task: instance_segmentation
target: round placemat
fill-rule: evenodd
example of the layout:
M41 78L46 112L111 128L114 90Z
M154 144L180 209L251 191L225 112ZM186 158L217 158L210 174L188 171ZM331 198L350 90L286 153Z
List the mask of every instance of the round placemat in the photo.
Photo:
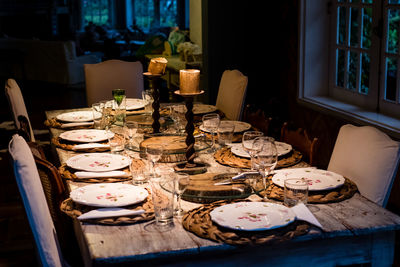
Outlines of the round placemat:
M220 226L213 222L209 213L215 208L226 204L243 201L249 201L247 200L239 199L232 201L226 201L226 200L214 202L191 210L183 217L182 224L184 228L202 238L204 238L219 242L223 242L232 245L254 245L278 243L289 240L297 236L306 234L310 230L310 225L303 221L296 221L284 227L263 231L237 231Z
M352 197L358 190L357 186L354 182L347 178L345 178L345 183L341 186L335 189L330 190L318 191L309 191L309 194L307 202L314 204L321 204L339 202ZM273 199L281 201L285 200L284 199L284 192L283 188L277 185L272 182L272 175L269 178L269 186L266 192L267 193L267 197Z
M76 145L81 144L83 143L75 143L67 141L66 141L58 137L53 137L51 141L56 147L66 150L69 150L74 151L73 147ZM100 148L94 148L80 149L77 151L75 152L101 152L108 151L111 149L108 147L102 147ZM101 144L108 144L108 140L107 142L98 142Z
M152 197L149 191L149 195L144 202L139 203L134 205L125 206L124 208L132 210L139 210L143 209L145 211L142 215L125 216L105 218L82 220L83 221L98 224L114 225L129 224L140 222L147 221L154 219L154 207L152 201ZM90 211L96 209L96 207L91 207L84 205L79 204L74 202L70 197L61 203L60 208L62 212L75 219L82 214Z
M107 177L85 178L78 178L66 164L62 164L59 168L59 171L62 178L74 181L75 182L96 183L108 183L119 182L128 181L132 179L131 175L130 174L129 168L126 168L121 171L127 172L128 176L126 177ZM132 159L132 164L134 164L137 169L140 169L145 167L145 163L140 159Z
M230 147L224 147L216 151L214 155L214 159L220 164L225 165L236 168L242 168L247 169L251 168L251 163L250 159L237 156L232 153ZM292 152L278 159L278 162L276 168L286 168L297 164L301 161L302 157L301 151L293 150Z
M52 118L50 119L45 120L44 125L47 127L61 129L65 130L78 129L88 129L93 128L93 125L89 126L77 126L66 128L62 128L62 125L64 125L55 118Z

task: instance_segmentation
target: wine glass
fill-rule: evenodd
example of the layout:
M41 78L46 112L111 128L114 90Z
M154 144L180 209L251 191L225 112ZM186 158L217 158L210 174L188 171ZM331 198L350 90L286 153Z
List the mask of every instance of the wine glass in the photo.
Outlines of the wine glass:
M175 189L174 191L177 197L177 206L175 210L174 211L174 215L179 217L184 215L185 213L181 206L181 197L183 193L186 189L189 184L190 180L189 175L185 173L179 172L180 173L176 173L175 180Z
M134 121L126 121L124 128L125 138L128 140L127 147L131 149L133 148L133 138L137 132L138 128L138 123Z
M216 113L210 113L212 114L207 114L202 117L202 120L204 129L210 132L212 136L212 143L211 148L207 151L210 152L215 152L215 141L214 134L216 133L220 123L220 116Z
M156 162L161 159L161 157L163 153L163 146L158 144L149 144L146 148L146 154L147 158L151 163L152 168L152 172L153 176L156 176L155 169L155 162Z
M256 138L259 137L263 136L263 133L259 131L247 131L243 133L242 140L242 146L244 151L248 153L251 159L251 169L253 170L255 169L254 162L254 155L256 151L253 150L253 143Z
M265 195L263 200L267 200L267 196L266 192L268 180L268 175L273 171L277 164L278 158L277 148L276 147L274 138L270 137L259 137L254 140L253 146L255 147L255 151L259 151L255 155L254 159L258 170L262 176Z

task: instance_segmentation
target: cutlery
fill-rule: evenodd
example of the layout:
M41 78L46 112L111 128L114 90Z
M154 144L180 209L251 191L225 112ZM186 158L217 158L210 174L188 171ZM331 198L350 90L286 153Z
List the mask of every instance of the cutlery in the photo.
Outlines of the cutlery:
M246 175L252 175L259 174L259 172L257 171L251 171L247 172L244 172L232 177L233 178L227 179L213 184L216 186L221 185L226 185L231 184L236 180L246 178Z
M76 218L79 220L89 219L104 218L114 217L125 216L140 215L146 212L142 209L138 210L131 210L123 208L101 208L99 209L92 210L83 214Z
M131 176L129 174L123 171L116 171L98 172L80 171L78 171L74 173L77 178L99 178L118 177L122 177L122 178Z
M80 122L78 123L65 123L61 125L61 128L67 128L79 126L91 126L95 123L91 122Z
M79 150L83 150L93 148L107 148L111 147L107 144L91 143L86 143L88 144L83 144L75 145L72 149L76 151Z

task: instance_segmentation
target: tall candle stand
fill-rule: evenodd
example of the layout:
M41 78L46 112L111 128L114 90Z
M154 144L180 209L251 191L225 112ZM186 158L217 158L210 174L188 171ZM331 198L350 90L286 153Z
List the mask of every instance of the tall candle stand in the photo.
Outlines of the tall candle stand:
M160 96L159 89L160 79L162 75L160 74L153 74L149 72L146 72L142 74L149 80L149 88L150 88L152 92L153 100L154 100L152 104L153 111L152 115L153 121L152 125L153 131L153 133L160 133L160 121L159 123L160 115L159 109L160 107Z
M190 174L196 174L203 173L207 171L206 164L198 162L194 162L195 156L196 158L194 144L195 146L195 139L193 135L194 130L193 107L193 101L194 97L200 95L204 93L204 91L200 91L199 93L181 94L179 90L178 90L173 93L184 97L185 101L186 111L185 116L187 123L185 129L187 135L185 141L187 146L186 151L186 162L178 164L174 167L175 171L184 172Z

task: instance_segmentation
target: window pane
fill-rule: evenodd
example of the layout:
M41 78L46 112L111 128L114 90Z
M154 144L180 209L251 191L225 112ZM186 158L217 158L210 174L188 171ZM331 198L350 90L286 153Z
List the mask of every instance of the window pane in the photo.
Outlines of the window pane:
M400 0L389 0L389 4L399 4L400 2Z
M357 73L358 57L358 53L354 52L349 52L349 58L348 75L347 88L353 91L357 89Z
M371 45L371 34L372 14L372 9L370 8L363 8L363 20L362 39L362 47L365 48L369 49Z
M365 53L362 53L361 72L361 82L360 93L367 94L368 94L369 88L369 83L370 65L370 58L369 54Z
M96 0L98 1L90 0L85 0L87 1L83 1L83 9L84 15L85 25L91 22L98 25L104 25L109 23L109 7L108 0Z
M387 51L391 53L397 53L398 51L398 45L399 25L400 15L399 10L395 9L390 9L388 18L389 22L389 29L388 38Z
M397 59L395 58L387 58L386 63L386 82L385 99L388 100L395 101L396 97L397 72Z
M359 38L358 34L359 26L358 18L359 14L359 9L357 8L350 8L351 21L350 38L350 45L356 47L359 45Z
M345 51L341 49L337 49L336 52L336 58L337 66L336 71L337 75L336 80L336 86L340 87L344 87L344 79L345 61Z
M373 3L373 0L363 0L364 3L371 4Z
M344 44L346 36L346 7L339 7L338 10L338 39L337 37L338 44Z

